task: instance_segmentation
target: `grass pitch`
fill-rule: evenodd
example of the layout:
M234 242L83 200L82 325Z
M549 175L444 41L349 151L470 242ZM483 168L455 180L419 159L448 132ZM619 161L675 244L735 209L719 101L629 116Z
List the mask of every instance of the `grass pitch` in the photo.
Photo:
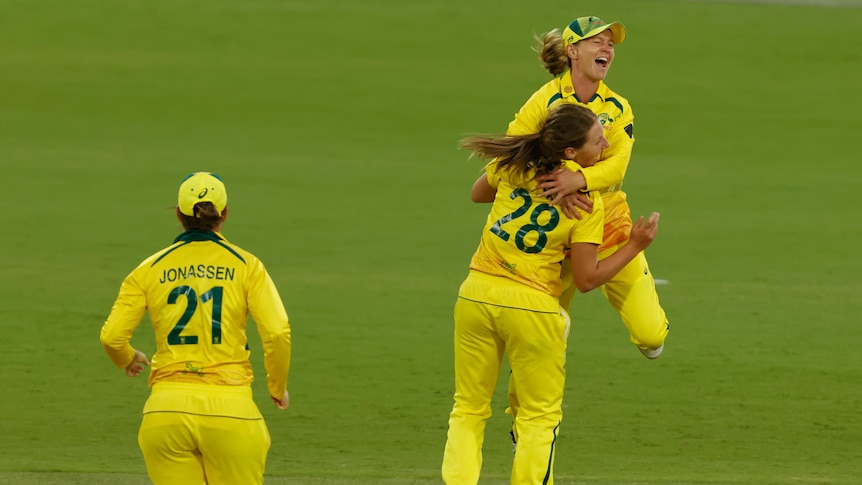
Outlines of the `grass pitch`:
M0 402L0 484L147 484L135 438L147 387L114 369L98 343L98 332L123 278L141 259L167 244L180 230L172 215L177 183L189 171L212 170L224 176L232 198L226 237L262 257L281 291L295 332L290 411L277 413L260 378L254 390L273 437L266 483L333 484L437 484L452 392L452 305L487 209L470 203L467 194L480 166L454 147L466 132L500 133L521 104L547 77L531 50L532 36L588 13L625 22L630 38L620 47L607 83L632 101L637 141L625 186L635 215L662 211L660 233L648 255L672 324L665 355L655 363L642 359L601 294L579 295L574 302L565 415L556 458L556 484L855 484L862 475L862 391L861 262L857 256L860 165L855 139L862 127L858 44L862 10L854 3L618 2L460 2L204 0L149 2L13 0L0 3L0 160L2 166L0 320L6 339L0 362L4 398ZM486 435L483 484L507 483L511 459L501 384ZM145 320L132 342L152 353L151 333ZM262 375L259 340L250 335L256 370Z

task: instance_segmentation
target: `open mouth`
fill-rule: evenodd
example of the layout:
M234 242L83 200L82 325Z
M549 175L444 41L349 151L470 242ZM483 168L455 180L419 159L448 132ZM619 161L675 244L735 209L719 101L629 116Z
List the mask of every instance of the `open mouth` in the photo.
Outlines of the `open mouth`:
M603 68L607 68L607 67L609 63L609 59L606 57L600 57L595 60L596 64Z

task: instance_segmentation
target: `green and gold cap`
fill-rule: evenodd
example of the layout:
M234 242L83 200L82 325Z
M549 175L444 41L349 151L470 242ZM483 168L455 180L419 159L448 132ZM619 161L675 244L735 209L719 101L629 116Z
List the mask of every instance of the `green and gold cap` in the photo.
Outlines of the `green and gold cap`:
M627 33L623 24L619 22L613 22L607 23L595 16L579 17L571 22L564 30L562 35L565 46L596 35L606 30L610 29L612 33L614 44L621 44L626 39Z

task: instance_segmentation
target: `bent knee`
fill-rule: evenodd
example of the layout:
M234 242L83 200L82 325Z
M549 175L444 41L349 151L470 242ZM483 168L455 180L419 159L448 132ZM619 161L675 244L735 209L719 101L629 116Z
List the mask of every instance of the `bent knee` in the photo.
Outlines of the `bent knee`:
M636 332L631 332L631 341L642 350L656 350L660 348L664 345L668 332L667 324L665 323L660 324L662 325L654 326L652 330L646 332L642 331Z

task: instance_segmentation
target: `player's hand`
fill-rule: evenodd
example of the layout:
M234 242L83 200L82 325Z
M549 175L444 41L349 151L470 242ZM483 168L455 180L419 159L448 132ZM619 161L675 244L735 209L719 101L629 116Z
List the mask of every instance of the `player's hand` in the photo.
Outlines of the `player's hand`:
M132 377L136 377L143 371L143 365L150 366L150 362L145 354L139 350L135 350L135 355L131 363L125 368L125 372L127 376Z
M637 221L633 224L630 235L629 243L633 244L641 250L646 249L653 241L657 233L660 214L657 212L653 212L645 222L643 216L639 217Z
M279 399L275 397L271 397L274 403L278 408L282 410L286 410L289 406L289 394L287 390L285 390L283 397Z
M576 210L579 208L588 214L592 212L593 205L587 195L581 192L577 192L565 196L556 203L561 209L567 218L581 220L583 216Z
M539 196L550 199L555 204L566 195L574 194L586 188L586 181L584 176L580 171L576 172L565 168L560 168L550 173L535 178L538 184L536 190Z

